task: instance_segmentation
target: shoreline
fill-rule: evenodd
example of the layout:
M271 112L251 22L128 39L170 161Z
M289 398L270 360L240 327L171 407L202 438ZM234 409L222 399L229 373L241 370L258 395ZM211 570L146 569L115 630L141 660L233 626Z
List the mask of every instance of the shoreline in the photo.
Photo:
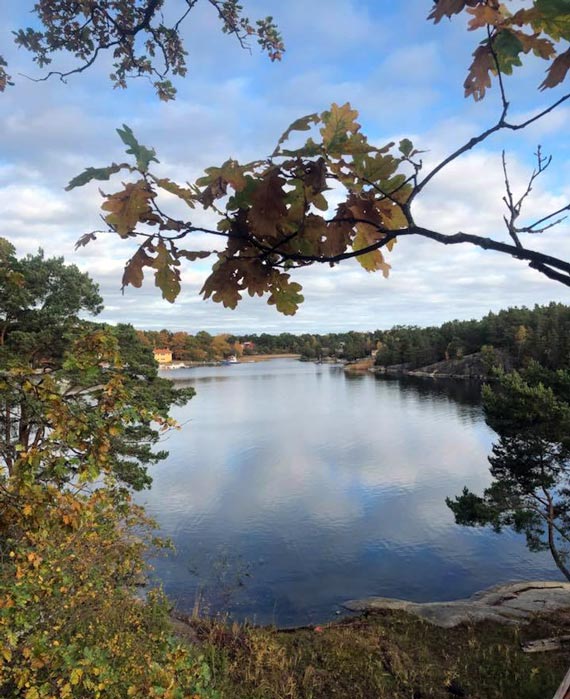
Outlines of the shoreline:
M441 699L451 696L479 699L515 698L540 699L566 697L562 692L570 678L570 645L570 583L530 583L547 585L552 589L566 586L561 606L525 611L527 618L521 619L521 596L524 586L533 600L537 589L528 587L529 583L519 582L515 596L503 586L479 592L479 610L483 607L482 595L487 595L488 607L496 612L497 604L510 605L508 619L470 616L455 624L443 625L397 606L372 609L322 625L283 629L234 623L227 619L176 616L172 622L174 633L183 640L198 647L210 658L213 670L221 680L221 696L236 699L279 699L284 696L294 699L325 699L348 696L358 699ZM458 606L462 600L451 603L438 603Z
M171 363L158 365L158 370L174 371L182 369L187 369L204 367L225 366L233 364L240 364L255 363L277 359L300 359L301 355L292 353L280 353L278 354L269 354L251 355L239 358L234 363L233 361L228 364L226 360L196 361L176 361Z

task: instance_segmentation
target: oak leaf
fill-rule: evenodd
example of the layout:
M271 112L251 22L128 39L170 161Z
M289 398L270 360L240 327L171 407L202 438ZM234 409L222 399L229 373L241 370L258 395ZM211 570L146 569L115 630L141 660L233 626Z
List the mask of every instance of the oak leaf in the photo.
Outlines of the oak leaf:
M473 0L436 0L434 6L428 15L428 19L433 19L436 24L440 22L445 17L450 18L452 15L461 13L466 6L473 6L478 3Z
M539 16L533 23L534 29L540 29L551 37L555 42L561 39L570 40L570 8L568 0L535 0L534 6Z
M162 297L171 303L174 302L180 291L180 273L176 266L180 264L167 249L163 241L160 241L156 247L156 251L157 255L152 262L152 267L156 269L155 276L155 285L161 289Z
M341 203L337 208L336 216L327 224L325 235L325 239L321 241L321 250L323 255L327 257L334 257L343 254L347 249L350 244L354 225L352 219L352 213L345 203Z
M495 8L488 5L478 5L474 7L467 8L467 12L473 16L471 20L468 23L469 30L473 30L487 26L487 25L498 26L505 20L498 8Z
M156 195L143 179L137 182L124 184L124 189L112 195L104 195L107 199L102 205L102 209L110 212L105 218L106 222L115 229L122 238L127 237L135 228L138 222L151 212L150 202Z
M564 81L568 72L570 69L570 49L569 49L558 56L553 62L547 72L547 76L541 84L540 87L541 90L548 88L554 87Z
M315 161L309 161L304 164L303 173L303 178L306 186L311 189L314 194L325 191L327 188L327 170L324 158L320 157Z
M295 120L285 131L281 136L273 153L274 158L279 152L280 147L289 137L293 131L305 131L310 130L312 124L317 124L321 120L318 114L314 113Z
M343 145L348 140L349 134L354 134L360 129L360 125L355 121L358 116L358 110L352 110L350 104L346 103L340 107L335 103L333 103L330 111L323 112L322 119L324 125L320 130L324 148L328 151L333 152L341 150Z
M513 67L517 67L523 65L520 56L521 52L526 52L525 47L519 36L522 32L511 31L506 29L499 32L493 40L493 49L495 53L500 71L508 75L512 74Z
M227 308L235 309L242 296L240 293L241 287L241 275L239 272L239 262L234 258L228 258L222 253L219 260L212 266L212 272L205 281L200 292L205 299L212 298L213 301L220 302Z
M153 258L148 255L142 246L141 246L125 266L122 281L122 286L123 290L129 284L137 288L141 288L144 276L143 266L153 266Z
M127 125L123 124L123 129L116 129L117 132L124 144L130 147L126 150L127 154L133 154L136 160L137 167L142 173L147 173L150 162L159 162L156 157L156 151L139 144L132 131Z
M275 305L277 310L285 315L294 315L298 309L299 304L303 302L304 298L299 292L303 289L299 283L289 281L290 275L273 270L272 276L269 285L270 295L267 302L270 305Z
M491 82L490 73L496 71L492 50L488 42L478 46L473 55L474 59L470 67L468 75L464 82L465 96L473 96L476 101L483 99L487 88L491 87Z
M246 185L245 166L240 166L238 162L230 158L223 163L221 167L210 167L205 170L206 174L195 182L199 186L213 185L217 181L222 181L226 187L229 183L236 192L240 192Z
M153 178L156 184L163 189L183 200L190 208L194 208L195 202L198 198L197 194L189 188L182 187L168 178Z
M82 186L93 180L98 180L100 181L109 180L112 175L118 172L122 169L126 169L133 170L125 163L120 164L112 163L112 165L104 168L98 168L88 167L80 174L73 178L65 188L65 191L69 191L76 187Z
M210 251L192 251L181 249L176 249L176 258L184 257L190 261L194 261L198 259L204 259L210 256L213 253Z
M353 170L359 178L370 184L377 184L387 179L396 172L401 161L389 154L377 153L374 156L368 155L359 156L354 158Z
M252 203L248 213L248 221L254 233L264 237L274 237L279 234L278 225L286 217L288 212L285 202L286 194L282 188L286 181L280 175L279 168L271 168L260 181L251 198Z
M384 277L387 278L389 275L390 265L386 263L380 250L377 249L369 251L358 256L357 260L364 269L370 272L381 270ZM357 227L357 234L352 243L353 251L357 251L365 249L376 242L372 240L368 230L360 223Z
M199 198L205 209L210 207L216 199L221 198L227 194L227 182L220 177L217 177L204 189Z
M321 251L321 242L326 239L327 231L327 224L322 217L314 214L308 214L305 219L301 233L299 237L295 239L297 251L304 255L318 255Z

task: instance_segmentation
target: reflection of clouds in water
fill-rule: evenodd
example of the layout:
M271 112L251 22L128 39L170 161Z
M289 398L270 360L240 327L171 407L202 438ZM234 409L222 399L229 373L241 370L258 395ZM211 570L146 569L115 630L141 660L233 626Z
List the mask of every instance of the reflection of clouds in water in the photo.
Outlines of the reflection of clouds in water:
M457 597L476 588L543 567L546 558L530 555L515 537L457 527L444 499L459 493L465 484L478 491L488 483L487 457L493 437L472 397L437 386L431 394L427 386L376 380L370 375L348 380L341 371L286 361L267 364L192 370L198 395L175 416L187 425L169 439L170 458L156 470L153 490L143 498L177 546L180 559L198 557L223 544L246 561L266 561L256 573L250 609L258 610L276 600L296 619L296 609L322 605L324 599L370 594L400 594L416 599ZM162 570L167 590L177 590L182 597L188 594L188 574L174 559L166 573ZM223 381L213 380L218 371Z

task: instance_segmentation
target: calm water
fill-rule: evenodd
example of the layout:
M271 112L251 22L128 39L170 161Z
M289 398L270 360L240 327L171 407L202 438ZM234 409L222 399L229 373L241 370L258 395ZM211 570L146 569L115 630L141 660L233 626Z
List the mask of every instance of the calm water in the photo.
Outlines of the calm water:
M196 387L197 397L174 414L184 428L168 436L169 459L155 468L153 489L140 498L176 545L176 553L155 561L156 574L179 609L190 611L199 598L201 607L213 612L224 610L236 618L287 625L323 622L333 617L344 600L372 595L394 596L419 601L459 598L503 580L559 577L547 554L530 554L519 536L456 527L444 497L459 494L464 484L479 492L489 481L486 458L495 435L484 423L475 387L421 381L380 379L370 375L351 377L338 368L286 360L183 370L168 375Z

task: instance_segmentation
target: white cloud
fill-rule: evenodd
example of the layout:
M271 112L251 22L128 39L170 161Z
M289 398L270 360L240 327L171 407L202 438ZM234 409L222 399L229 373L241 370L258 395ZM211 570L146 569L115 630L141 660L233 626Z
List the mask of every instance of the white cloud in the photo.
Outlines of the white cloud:
M330 102L351 100L361 113L361 121L376 143L409 135L424 150L425 171L498 117L496 93L479 105L461 99L461 83L472 48L460 20L435 27L425 23L425 2L418 0L388 8L352 0L315 0L309 14L302 0L255 2L247 9L251 17L273 12L287 38L289 50L282 64L272 65L254 49L250 56L218 31L218 22L208 5L198 5L186 30L190 48L188 79L179 82L179 100L170 104L157 103L148 87L136 80L127 91L113 91L106 79L108 60L68 84L20 81L1 98L6 108L0 115L0 182L1 234L11 237L22 254L43 246L48 254L61 254L95 276L109 306L103 317L113 321L127 319L142 327L247 331L286 331L368 329L400 323L429 324L455 317L472 317L510 305L569 300L568 290L505 256L464 246L445 247L428 241L403 239L387 257L393 268L389 281L363 271L355 261L335 268L311 268L298 273L307 300L295 318L282 317L262 299L245 298L237 312L199 301L197 294L208 271L205 263L183 267L184 290L174 307L161 299L150 274L141 290L130 289L120 296L122 267L135 249L132 241L106 236L74 253L74 243L81 234L101 226L97 185L64 193L66 182L88 165L99 166L124 159L124 147L113 130L125 121L132 126L141 142L158 148L159 173L182 182L195 179L207 165L218 164L231 156L243 161L268 153L285 127L301 114L326 108ZM459 230L506 240L500 150L506 144L513 187L520 193L532 163L532 138L558 145L555 161L528 201L537 218L570 200L568 147L564 135L566 109L561 109L526 132L493 137L436 176L414 206L418 223L449 234ZM565 225L530 241L538 249L570 258ZM531 113L534 85L509 81L516 119ZM207 227L215 223L209 214L177 205L175 213ZM194 249L207 248L207 236L197 233L191 241ZM22 62L25 55L8 49L10 60ZM15 13L2 10L9 29ZM114 183L95 183L112 192Z

